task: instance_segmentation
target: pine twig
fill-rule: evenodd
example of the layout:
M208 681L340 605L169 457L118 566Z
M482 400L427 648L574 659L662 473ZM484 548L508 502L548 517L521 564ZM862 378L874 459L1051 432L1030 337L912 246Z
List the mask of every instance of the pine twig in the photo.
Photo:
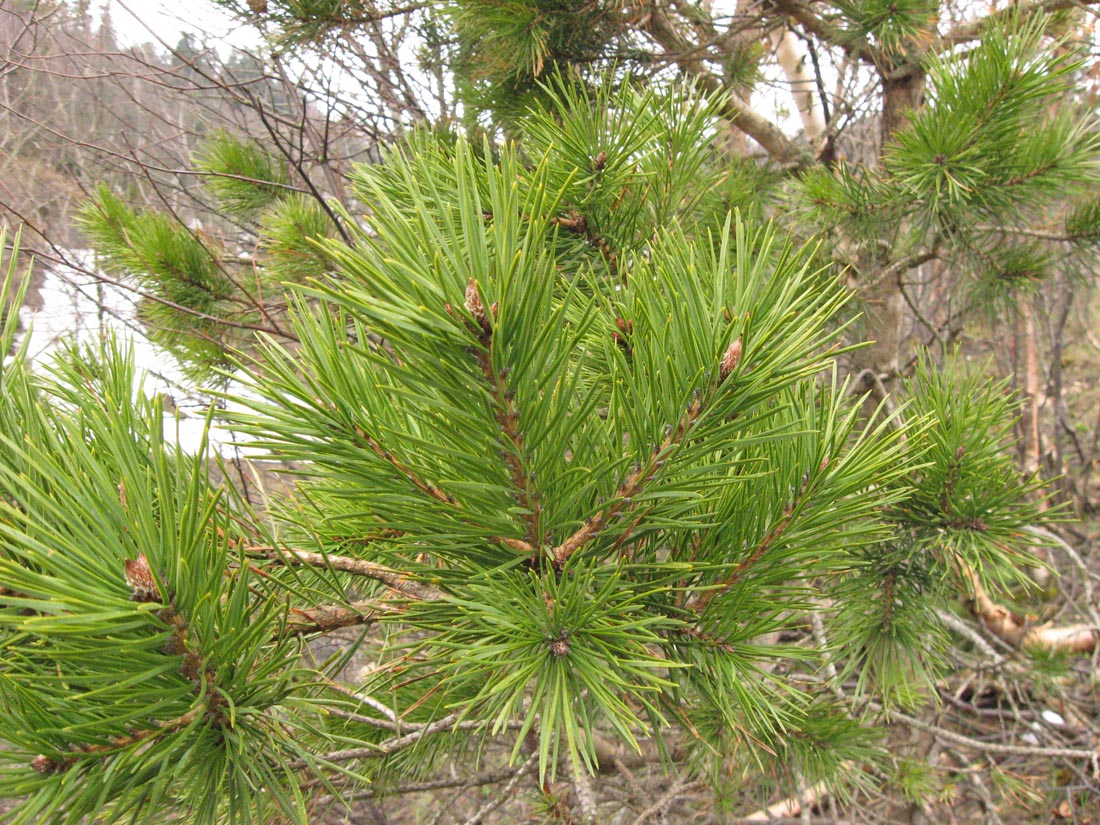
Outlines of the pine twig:
M392 612L399 612L399 608L391 604L372 601L363 601L347 604L320 605L308 608L291 608L288 620L281 630L275 634L277 638L326 633L347 627L371 625L378 621L381 613Z
M341 793L338 799L332 796L319 797L318 802L324 804L339 802L347 803L358 800L401 795L453 788L461 788L466 789L498 783L511 778L515 775L516 768L508 768L488 771L468 777L444 778L409 783L393 787L375 788L366 788ZM302 788L327 787L334 787L343 791L342 786L338 783L314 779L302 784ZM354 781L348 783L355 787Z
M455 498L431 482L422 479L402 462L389 450L384 447L374 438L368 434L360 427L356 425L355 432L379 458L389 464L419 490L428 496L442 503L457 507L461 506Z
M697 781L680 780L672 784L670 788L649 807L642 811L637 818L633 821L633 825L644 825L651 817L662 814L680 795L705 788L705 784Z
M299 565L344 572L378 581L407 596L420 601L433 601L443 597L445 593L432 585L412 579L406 575L380 564L362 559L324 553L319 553L289 548L281 548L269 546L255 546L246 548L247 552L290 566Z
M462 825L481 825L485 817L509 799L520 779L533 768L539 758L536 751L517 769L511 779L504 787L500 793L481 807L474 815L465 821Z
M479 293L476 281L470 278L467 285L465 307L473 315L474 325L467 324L481 345L477 353L478 363L485 382L495 403L494 417L505 444L503 457L508 469L514 499L524 513L521 517L524 524L524 539L502 538L500 542L520 552L535 556L543 541L541 507L532 479L527 467L530 456L514 399L514 393L508 385L506 370L497 371L494 367L492 354L493 322L498 306L494 303L487 310Z
M595 537L630 504L632 500L660 470L675 447L681 443L703 410L702 396L698 395L675 426L668 425L664 439L653 451L644 467L636 467L620 485L609 505L590 517L571 535L562 543L553 548L554 565L560 568L574 554ZM634 529L632 524L627 530Z
M1100 749L1074 748L1061 748L1040 746L1012 745L980 741L928 723L898 711L890 709L889 718L959 745L971 748L985 753L1018 755L1079 760L1086 760L1091 766L1095 777L1100 778Z

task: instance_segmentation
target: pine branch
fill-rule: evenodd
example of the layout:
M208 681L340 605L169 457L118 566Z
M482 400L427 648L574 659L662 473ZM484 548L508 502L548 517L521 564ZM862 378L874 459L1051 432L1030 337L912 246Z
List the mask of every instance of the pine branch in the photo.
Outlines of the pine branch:
M599 251L608 267L609 272L616 281L620 281L620 271L618 258L607 239L593 231L587 217L571 209L566 216L555 216L550 219L550 223L585 238L592 247ZM626 276L624 272L621 277L621 283L626 284Z
M38 755L31 763L34 770L43 774L64 772L85 756L110 756L121 750L135 746L143 747L185 728L204 716L211 725L221 728L230 724L229 709L222 693L215 689L216 674L210 669L188 630L187 622L163 593L144 554L139 554L138 559L124 559L124 578L131 591L131 599L140 604L165 604L154 615L172 629L162 651L167 656L181 656L180 673L191 682L198 704L187 712L173 719L157 723L157 727L135 730L123 736L112 736L105 744L70 744L67 751L73 755L61 758ZM124 508L126 495L120 488Z
M562 543L553 548L552 554L555 567L560 569L568 559L594 538L626 508L631 507L632 501L657 474L671 454L675 447L679 445L703 410L702 396L697 395L676 426L670 425L662 442L652 452L645 466L635 468L621 484L614 494L612 504L588 518L579 528ZM621 544L624 539L620 539L615 546ZM632 531L633 524L625 532Z
M856 39L842 29L830 23L820 11L812 10L803 0L773 0L776 8L796 21L804 30L829 46L839 48L851 59L865 62L877 67L888 66L889 58L864 37Z
M418 744L428 737L441 732L463 730L480 730L486 728L486 722L479 720L464 720L462 713L454 713L430 723L418 724L409 724L406 729L411 728L411 732L367 747L346 749L326 753L318 757L321 761L332 762L345 762L366 759L377 759L386 757ZM306 762L291 762L288 767L294 769L307 767ZM509 726L509 729L520 727L517 723Z
M346 803L357 800L396 796L444 789L459 788L465 789L500 783L513 777L520 768L505 768L492 770L466 777L451 777L414 782L393 786L355 790L360 783L350 779L347 783L340 783L327 779L316 779L302 783L302 788L334 788L343 791L338 798L332 796L320 797L318 801L323 804Z
M633 500L659 472L673 453L684 441L705 407L702 393L697 390L693 401L675 426L668 424L663 441L655 447L644 467L636 467L617 489L609 506L590 517L568 538L552 550L554 565L559 570L568 559L604 530L620 513L632 507ZM739 364L743 349L742 340L738 338L730 344L720 360L717 381L710 391L715 392ZM614 550L620 548L627 540L639 522L640 518L633 521L615 541Z
M699 58L692 56L692 49L670 20L665 10L655 5L650 8L643 30L665 49L666 56L691 76L695 77L705 92L722 95L722 113L732 124L755 140L778 162L800 168L813 163L812 153L807 145L786 136L778 126L755 112L735 95L727 93L718 79L707 69Z
M538 755L537 751L528 757L515 773L499 794L487 802L471 817L465 821L462 825L481 825L485 817L501 806L504 802L513 797L514 790L523 776L531 771L538 761Z
M39 773L45 774L65 772L83 757L97 755L107 757L122 749L136 745L148 746L170 734L186 728L210 710L205 701L179 717L159 723L157 728L135 731L125 736L111 737L107 744L97 745L70 745L69 752L74 755L62 758L50 757L40 754L32 760L31 767Z
M1029 3L1018 2L980 18L960 24L939 39L934 48L935 52L944 52L954 47L980 38L987 32L1000 26L1008 25L1010 21L1025 21L1037 15L1046 14L1062 10L1096 5L1100 0L1035 0Z
M215 674L211 671L190 632L187 620L177 610L169 595L163 593L143 552L136 560L124 559L124 578L131 591L131 599L138 603L166 605L156 613L156 617L171 628L171 634L163 649L164 654L171 656L181 655L180 673L193 683L195 693L206 700L208 714L219 724L223 723L224 701L218 693L209 689L215 681ZM120 485L119 490L123 508L126 507L125 488Z
M980 741L928 723L899 711L890 709L889 718L954 743L989 754L1003 754L1065 759L1086 760L1092 767L1094 772L1100 775L1100 749L1074 748L1061 748L1019 745L1010 745ZM877 707L872 702L871 707Z
M519 412L514 402L514 392L508 387L507 371L494 369L492 348L493 334L490 314L495 315L496 305L487 311L481 299L475 279L469 278L467 285L465 307L472 314L476 327L471 329L477 336L481 345L477 352L478 363L494 404L494 417L505 442L503 457L507 465L514 496L523 513L525 541L512 538L499 538L499 542L519 552L534 555L545 540L538 496L527 469L530 459L523 432L519 424Z
M436 485L422 479L402 462L388 449L382 446L374 437L369 435L362 427L355 425L355 433L381 459L392 466L396 472L406 478L415 488L436 501L456 507L461 509L461 505L455 497L444 491Z
M363 559L294 549L263 546L246 547L246 552L287 565L301 565L344 572L378 581L411 598L423 601L437 600L444 597L444 592L429 584L412 579L406 575L380 564Z
M292 608L285 624L275 635L275 639L297 636L328 633L342 628L358 626L363 627L373 624L380 620L379 614L401 612L398 606L383 602L361 601L343 605L325 605L308 608Z
M757 563L764 557L770 547L786 532L804 501L810 486L811 474L807 473L797 494L792 501L784 507L783 514L758 544L751 554L736 565L733 569L718 585L698 593L688 604L688 608L700 615L715 597L725 593ZM827 461L819 467L818 472L824 471Z

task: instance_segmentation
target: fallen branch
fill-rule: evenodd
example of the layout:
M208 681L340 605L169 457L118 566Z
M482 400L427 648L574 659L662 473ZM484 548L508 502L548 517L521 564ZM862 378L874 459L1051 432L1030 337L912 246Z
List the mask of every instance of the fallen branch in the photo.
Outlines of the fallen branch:
M827 789L824 782L820 782L804 790L797 796L789 797L737 820L743 822L771 821L796 817L802 812L804 807L812 807L826 795Z
M1024 649L1031 647L1054 651L1074 653L1085 653L1094 651L1100 643L1100 627L1093 624L1079 624L1056 628L1052 623L1033 625L1031 617L1016 613L996 603L988 596L977 574L960 560L959 566L970 587L970 608L990 632L1014 647Z

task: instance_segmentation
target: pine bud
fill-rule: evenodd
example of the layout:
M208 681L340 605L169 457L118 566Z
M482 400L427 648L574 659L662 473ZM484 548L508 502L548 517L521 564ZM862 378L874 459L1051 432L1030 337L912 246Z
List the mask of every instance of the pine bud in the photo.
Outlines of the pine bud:
M550 223L572 232L579 234L585 234L588 228L586 218L582 215L574 210L570 210L566 216L558 216L551 218Z
M548 646L551 654L558 658L564 657L569 653L571 646L568 638L568 634L566 630L561 630L557 637L550 640Z
M729 345L722 358L719 373L719 382L723 381L729 376L739 363L742 355L742 343L740 337Z
M124 577L131 590L131 599L136 602L143 603L157 603L161 602L159 590L146 557L141 553L136 560L125 559L124 564Z
M604 168L607 160L607 153L604 151L600 151L593 160L593 170L600 173Z
M60 764L52 758L39 754L31 761L31 767L37 772L41 774L46 774L55 772L59 770Z
M477 285L474 279L470 277L465 293L465 299L464 306L470 313L482 331L488 334L491 329L487 312L478 291Z
M248 5L253 12L257 14L263 14L267 12L268 8L267 0L248 0Z

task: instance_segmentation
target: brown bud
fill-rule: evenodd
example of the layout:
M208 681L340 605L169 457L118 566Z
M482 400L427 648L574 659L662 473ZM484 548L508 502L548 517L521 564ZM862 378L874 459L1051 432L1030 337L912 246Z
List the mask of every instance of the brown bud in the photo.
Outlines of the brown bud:
M571 646L568 637L567 631L563 630L558 635L550 641L548 646L551 654L558 658L564 657L569 653Z
M203 664L203 659L196 651L190 650L186 650L183 654L180 671L183 676L193 682L198 682L201 675Z
M570 210L567 216L560 216L552 218L550 222L567 230L580 234L585 234L587 231L587 221L585 217L573 210Z
M967 451L966 445L960 445L956 451L955 457L956 461L960 461L963 458Z
M158 603L162 601L156 582L146 558L142 552L136 560L125 559L124 564L124 577L131 590L131 600L141 603Z
M49 757L39 754L31 761L31 767L37 772L41 774L46 774L56 772L61 768L61 764Z
M736 368L740 361L742 353L742 343L740 337L729 345L721 360L719 374L719 382L724 381L732 372Z
M474 279L469 278L465 294L465 299L464 306L470 313L483 332L488 333L491 329L488 316L484 305L478 291L477 285Z
M172 634L162 647L162 651L165 655L174 656L183 654L187 649L184 642L178 634Z
M268 8L267 0L248 0L248 5L253 12L257 14L263 14L267 12Z
M594 171L599 172L604 169L607 159L607 155L605 151L600 151L593 160L593 165Z

